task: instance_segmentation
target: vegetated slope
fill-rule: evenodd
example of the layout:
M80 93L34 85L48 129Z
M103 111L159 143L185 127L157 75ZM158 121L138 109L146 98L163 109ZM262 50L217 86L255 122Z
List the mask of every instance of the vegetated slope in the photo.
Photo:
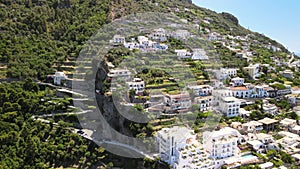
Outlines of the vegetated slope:
M92 34L104 24L122 16L133 13L154 11L161 12L175 12L180 16L190 21L196 20L207 17L213 20L210 26L212 31L216 31L224 34L243 35L250 33L250 31L240 26L232 20L233 16L226 14L218 14L210 10L195 6L190 1L180 0L154 0L150 1L146 0L80 0L16 0L12 1L6 0L0 0L0 7L0 36L1 40L0 45L0 61L1 65L7 65L7 77L14 78L19 78L32 77L40 79L45 79L46 75L52 73L56 70L63 70L62 66L65 60L71 61L77 57L82 47ZM278 44L262 35L257 34L260 40Z

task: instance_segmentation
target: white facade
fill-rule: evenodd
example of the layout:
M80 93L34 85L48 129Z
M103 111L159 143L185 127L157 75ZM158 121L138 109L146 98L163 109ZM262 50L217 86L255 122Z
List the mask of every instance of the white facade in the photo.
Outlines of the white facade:
M219 103L219 108L222 113L226 116L228 117L232 117L239 116L240 114L240 101L234 97L224 97Z
M194 91L196 96L207 96L212 94L213 88L212 86L208 85L196 85L194 86L188 86L188 89L190 89Z
M172 111L173 110L186 110L190 108L192 103L191 104L191 99L189 95L190 94L185 94L171 95L167 94L166 96L165 94L165 102L166 106L170 107Z
M186 146L187 142L188 139L192 139L195 140L195 135L193 134L193 130L187 129L189 128L176 126L172 128L164 128L161 130L157 132L157 140L159 147L159 155L161 160L166 162L171 165L173 165L176 161L177 158L178 160L178 155L177 150Z
M232 91L232 95L233 97L242 98L250 98L252 90L251 91L248 87L244 86L239 86L241 87L231 87L230 90Z
M56 72L54 76L53 75L54 80L54 84L57 85L62 85L62 81L66 80L67 78L67 76L62 72Z
M114 43L125 43L125 37L124 37L120 35L114 35L113 40Z
M216 78L219 80L228 79L226 78L232 77L236 77L237 75L237 69L235 68L221 68L221 69L216 71Z
M186 58L188 54L187 50L185 49L177 49L179 50L175 50L175 52L179 59L180 58ZM190 56L189 55L189 57L190 57Z
M236 78L232 78L231 81L233 87L236 87L244 85L245 80L243 79L245 78L241 78L237 77Z
M135 90L135 92L136 94L144 92L145 88L145 83L142 79L138 78L134 78L133 81L127 82L126 81L127 86L128 84L129 90Z
M228 127L223 128L219 130L219 131L205 132L203 134L203 142L204 148L208 151L209 151L211 157L215 159L223 159L234 156L237 156L239 152L238 143L238 142L242 137L240 133L236 130L232 128Z
M113 77L111 78L115 77L119 77L130 78L131 72L127 69L113 69L115 70L111 70L108 74L107 73L108 77Z
M204 49L192 49L193 53L192 51L192 58L191 56L192 60L208 60L208 57Z
M278 113L278 109L275 105L267 103L265 104L263 104L263 111L266 113L274 115Z
M185 39L190 36L190 34L188 30L177 30L170 35L174 37L174 38L181 39Z
M214 101L217 102L221 101L223 98L227 97L231 97L232 95L232 91L227 89L216 89L218 90L214 90L213 89L212 94L214 98Z
M251 132L251 133L256 131L260 131L263 130L263 124L259 122L255 121L252 121L242 124L242 129L247 132Z
M199 97L195 98L195 102L199 105L199 110L202 111L207 111L211 110L212 103L213 99L213 96L207 96L203 97Z
M167 39L166 34L166 30L162 28L157 28L159 29L154 29L151 34L151 38L154 40L166 41Z

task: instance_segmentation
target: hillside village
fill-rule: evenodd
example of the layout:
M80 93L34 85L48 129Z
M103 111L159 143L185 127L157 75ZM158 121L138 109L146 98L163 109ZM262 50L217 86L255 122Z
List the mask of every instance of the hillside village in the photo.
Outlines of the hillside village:
M147 31L135 38L129 38L119 34L114 35L109 42L113 48L123 48L130 51L141 53L152 53L171 52L174 58L181 60L190 68L195 64L204 63L201 68L192 72L201 75L196 77L198 83L189 83L184 91L176 87L176 78L152 75L153 80L143 79L144 75L126 68L117 68L118 61L107 59L106 63L110 69L107 75L107 84L117 79L117 84L105 89L97 89L96 92L110 95L118 91L117 88L124 87L120 80L125 82L125 92L129 99L123 100L124 104L132 106L138 110L144 112L157 114L162 119L168 120L173 123L175 119L182 115L197 114L196 124L180 125L171 124L163 125L153 126L153 131L156 135L159 148L159 158L175 169L184 168L233 168L242 166L253 165L262 168L288 168L297 164L300 159L300 127L298 119L300 112L299 98L300 94L299 82L297 81L300 60L292 54L287 54L279 47L257 41L254 34L249 34L245 36L235 36L211 32L209 28L204 26L210 24L211 18L206 18L193 24L199 32L200 38L206 40L214 46L216 50L221 49L229 51L236 60L246 63L244 66L237 63L226 66L226 62L222 62L223 67L214 70L208 67L211 55L202 48L189 48L180 43L176 46L171 44L175 39L179 41L197 37L187 30L166 31L163 27ZM205 118L211 114L218 114L222 117L219 125L210 132L202 133L198 131L205 126ZM69 79L63 72L57 72L53 77L55 86ZM210 72L203 76L205 71ZM269 56L263 56L266 52Z
M240 36L222 35L216 32L211 32L208 28L204 28L205 32L201 32L201 36L213 44L220 44L226 49L235 53L235 57L247 61L247 66L225 67L214 70L207 70L214 74L207 79L203 79L196 84L189 84L184 92L176 90L167 91L165 87L161 87L146 83L142 76L136 75L128 69L116 69L112 63L108 63L112 69L108 74L110 80L117 78L126 79L126 83L128 94L133 99L127 100L137 107L141 107L146 112L155 112L174 117L183 114L198 112L203 114L209 112L220 113L223 117L219 126L210 132L204 132L201 138L197 130L192 130L200 126L173 126L165 128L156 128L160 159L166 162L176 169L183 168L233 168L253 164L263 168L288 168L298 163L300 155L300 128L298 118L300 114L299 97L300 90L293 79L299 76L298 71L299 61L291 54L287 54L283 57L276 56L276 54L283 54L281 48L268 44L261 43L255 40L255 35ZM115 46L119 44L130 50L134 50L144 53L152 53L170 50L168 38L186 39L195 36L186 30L180 30L169 32L162 28L158 28L146 34L129 40L121 35L114 35L110 43ZM183 59L185 63L190 62L204 62L210 59L205 50L200 48L194 49L184 48L176 49L172 51L178 59ZM260 50L265 50L274 55L269 56L271 62L259 62ZM200 21L206 24L210 24L210 18ZM153 94L148 94L159 89L163 91ZM110 89L109 93L113 93L117 89ZM175 80L168 77L168 81ZM159 83L164 84L166 79ZM281 159L275 158L281 155Z

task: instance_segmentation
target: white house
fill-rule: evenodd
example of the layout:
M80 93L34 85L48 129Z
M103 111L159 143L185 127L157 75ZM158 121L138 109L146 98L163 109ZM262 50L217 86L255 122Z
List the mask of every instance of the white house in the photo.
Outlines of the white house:
M114 43L125 43L125 37L120 35L114 35L113 40Z
M237 156L238 156L239 152L238 143L242 138L241 134L235 129L229 127L225 127L217 131L213 131L211 132L207 131L203 133L203 144L205 149L209 152L211 157L215 159L221 160L221 163L219 167L220 167L226 158Z
M126 79L130 78L131 72L127 69L113 69L115 70L111 70L107 75L109 77L113 78L117 77L121 77Z
M193 86L188 86L187 88L193 91L194 91L195 95L198 96L207 96L212 94L213 88L212 86L208 85L197 85Z
M234 78L233 78L230 80L233 87L241 86L244 85L245 81L244 78L236 77Z
M250 98L252 90L245 86L240 86L238 87L231 87L230 90L232 91L232 95L233 97L242 98Z
M222 68L219 70L217 70L215 71L216 77L219 81L220 80L226 79L230 77L236 77L237 75L237 69L235 68Z
M175 163L178 158L178 153L176 153L177 150L186 146L188 140L191 139L195 140L196 134L195 136L193 130L192 130L185 127L174 126L176 127L168 128L164 128L161 130L157 132L157 141L159 148L159 155L161 160L166 162L171 165Z
M282 120L281 120L279 124L280 124L280 127L286 130L290 130L296 126L297 125L297 121L293 119L286 118Z
M240 103L239 99L238 99L234 97L224 97L223 99L222 97L222 101L221 99L219 103L219 108L222 113L226 116L228 117L232 117L239 116L240 114Z
M266 103L267 104L263 104L263 110L264 112L269 114L276 115L278 113L278 109L274 104Z
M173 32L172 32L171 36L178 39L185 39L190 36L190 32L187 30L177 30Z
M136 94L144 92L145 88L145 83L142 79L138 78L134 78L133 81L127 82L126 83L129 88L129 90L135 90L135 92Z
M232 95L232 91L227 89L216 89L218 90L214 90L213 89L212 94L214 98L215 103L216 102L220 102L223 98L227 97L231 97Z
M201 48L197 49L192 49L192 58L191 56L192 60L208 60L208 57L204 49L199 49Z
M185 49L176 49L175 52L179 59L180 58L188 58L191 56L187 55L190 53Z
M263 130L263 124L259 122L255 121L252 121L242 124L242 129L247 132L251 132L251 133L255 131L259 131Z
M162 28L157 28L159 29L154 29L151 34L151 38L154 40L158 40L162 41L162 42L167 40L166 34L166 30Z
M53 76L54 80L54 84L57 85L62 85L62 82L68 79L67 78L67 77L64 72L56 72Z
M199 97L195 98L195 104L196 102L199 106L200 111L206 111L211 110L212 103L213 99L213 96L207 96L203 97Z

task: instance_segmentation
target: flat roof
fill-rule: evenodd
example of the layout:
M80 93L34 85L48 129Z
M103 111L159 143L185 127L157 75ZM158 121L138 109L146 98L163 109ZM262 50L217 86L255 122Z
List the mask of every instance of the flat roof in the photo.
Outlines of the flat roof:
M278 120L272 119L267 117L258 121L260 122L267 125L270 124L278 122Z

